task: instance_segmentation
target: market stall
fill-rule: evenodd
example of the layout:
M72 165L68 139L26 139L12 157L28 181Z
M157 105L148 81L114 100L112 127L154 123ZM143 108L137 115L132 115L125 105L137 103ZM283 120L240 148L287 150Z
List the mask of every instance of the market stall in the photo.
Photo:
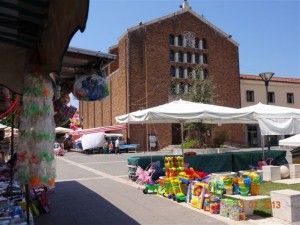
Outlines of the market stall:
M54 186L55 180L55 171L53 151L54 133L55 126L54 121L53 101L60 98L60 91L65 91L59 88L62 60L71 39L78 30L84 31L87 18L88 8L88 0L72 1L58 1L50 0L42 1L35 0L31 1L13 1L1 3L2 31L0 35L0 47L1 55L5 55L0 62L0 83L14 93L10 96L16 96L14 101L9 102L8 109L0 113L0 121L12 115L9 126L12 126L9 160L2 165L0 173L1 177L0 187L1 191L1 224L34 224L30 217L29 205L33 214L38 213L34 206L32 197L36 197L43 209L39 212L48 212L46 190ZM14 145L14 125L19 129L19 141L16 149ZM15 110L20 98L22 98L21 109ZM64 84L63 89L68 86Z
M251 106L238 109L214 105L178 100L158 106L125 114L115 118L118 123L138 124L157 123L181 123L181 139L183 144L183 123L195 122L199 122L211 124L259 124L261 133L261 135L278 135L295 134L300 133L300 110L292 108L275 106L273 105L266 105L261 103ZM263 153L264 151L264 143L262 143ZM263 159L265 158L263 154Z
M129 170L129 178L136 181L142 188L144 193L156 193L179 202L185 202L198 209L208 211L214 214L219 214L237 221L244 220L253 213L253 210L258 203L262 204L269 205L270 196L260 196L259 193L262 178L259 172L255 170L257 166L257 162L270 153L282 154L282 156L277 158L278 165L286 164L285 151L274 151L260 152L256 153L248 152L243 152L189 156L149 156L128 158ZM179 100L159 106L134 112L124 115L116 117L117 123L127 123L131 124L142 123L181 123L181 127L185 122L199 122L215 124L229 123L260 124L262 135L281 134L289 134L300 133L300 110L260 104L253 106L237 109L191 102ZM207 174L213 172L226 172L219 174L217 173ZM249 171L249 166L253 167Z

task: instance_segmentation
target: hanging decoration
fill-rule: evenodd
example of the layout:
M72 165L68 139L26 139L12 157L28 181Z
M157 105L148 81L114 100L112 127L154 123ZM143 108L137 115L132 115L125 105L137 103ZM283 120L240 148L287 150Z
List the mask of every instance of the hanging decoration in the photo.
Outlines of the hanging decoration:
M53 147L55 136L54 129L55 131L53 104L53 88L50 80L45 80L46 77L41 74L30 74L25 80L25 86L23 94L23 102L20 127L19 129L20 135L19 144L17 150L16 179L22 184L29 184L30 187L35 187L43 185L50 187L54 187L55 175L54 156Z
M78 100L87 101L91 101L100 100L107 96L108 96L109 93L107 84L105 78L95 73L96 74L89 75L85 75L76 77L75 84L74 82L73 94Z
M77 110L77 108L73 106L68 106L70 102L70 100L69 93L62 93L60 98L58 100L54 101L54 118L56 126L63 126L67 125L70 121L71 118L73 117Z

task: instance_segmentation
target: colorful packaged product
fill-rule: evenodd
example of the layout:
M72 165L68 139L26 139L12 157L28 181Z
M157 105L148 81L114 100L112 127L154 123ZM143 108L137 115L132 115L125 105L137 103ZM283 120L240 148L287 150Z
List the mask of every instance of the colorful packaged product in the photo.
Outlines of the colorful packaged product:
M203 210L208 211L210 211L210 198L209 194L205 194L204 198L203 209Z
M211 196L209 200L209 204L210 212L213 214L219 214L220 212L220 198L216 196Z

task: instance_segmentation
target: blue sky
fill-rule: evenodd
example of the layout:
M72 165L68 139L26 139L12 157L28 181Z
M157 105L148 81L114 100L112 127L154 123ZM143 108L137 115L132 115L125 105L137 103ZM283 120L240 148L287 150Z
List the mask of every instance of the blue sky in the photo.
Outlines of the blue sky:
M243 74L256 74L266 71L271 71L275 73L275 76L292 77L300 78L300 0L228 0L189 0L190 5L194 11L201 15L225 32L232 35L232 38L239 43L240 63L240 72ZM145 22L160 17L178 10L182 0L90 0L90 6L88 19L86 29L84 33L77 32L72 40L70 46L90 49L93 50L107 52L108 47L117 43L118 38L124 33L127 28L137 25L140 22Z

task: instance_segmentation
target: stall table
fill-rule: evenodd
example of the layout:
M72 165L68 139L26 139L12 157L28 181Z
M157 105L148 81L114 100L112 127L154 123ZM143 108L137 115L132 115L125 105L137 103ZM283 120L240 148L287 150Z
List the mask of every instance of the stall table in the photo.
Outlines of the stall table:
M137 144L120 144L119 147L120 150L124 150L125 152L129 152L130 149L134 149L134 152L136 152L136 148L137 149L139 145Z

